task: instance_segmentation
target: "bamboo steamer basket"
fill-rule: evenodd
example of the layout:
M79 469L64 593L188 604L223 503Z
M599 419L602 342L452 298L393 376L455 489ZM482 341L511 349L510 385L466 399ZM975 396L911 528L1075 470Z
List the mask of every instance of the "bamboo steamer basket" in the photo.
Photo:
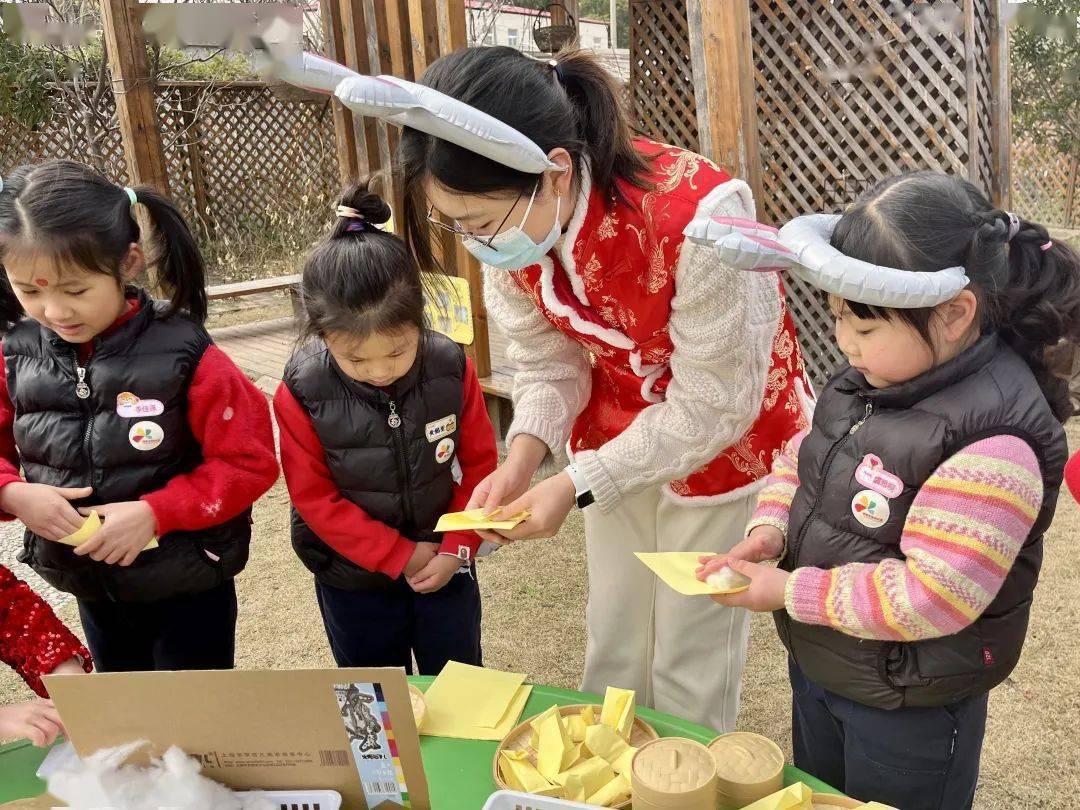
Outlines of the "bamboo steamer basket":
M736 810L783 789L784 756L779 746L767 738L750 732L733 732L721 736L711 742L708 747L716 762L718 806L722 810ZM756 776L750 773L751 763L756 761L763 764Z
M715 761L709 749L693 740L670 737L653 741L640 748L633 758L631 768L632 803L634 810L715 810L717 781Z
M418 731L422 728L427 712L425 695L416 687L410 684L409 690L412 706L412 710L416 727Z
M527 752L529 761L535 766L537 753L531 746L531 722L540 715L535 715L511 730L500 743L493 759L493 779L500 789L507 790L511 789L503 779L499 770L499 761L501 752L506 750ZM629 744L635 748L639 748L652 741L660 738L653 727L637 716L631 729ZM580 714L589 704L576 704L559 707L559 713L564 718ZM630 800L611 806L615 808L630 808ZM602 709L602 705L592 705L598 719Z

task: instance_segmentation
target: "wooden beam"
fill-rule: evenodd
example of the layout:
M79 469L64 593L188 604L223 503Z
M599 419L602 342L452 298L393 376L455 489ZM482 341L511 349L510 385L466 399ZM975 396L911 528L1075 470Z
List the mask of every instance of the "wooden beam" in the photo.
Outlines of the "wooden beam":
M213 239L215 223L210 213L202 155L200 122L197 115L200 90L192 87L180 88L180 141L186 153L191 175L195 215L193 224L202 225L207 239Z
M979 149L979 112L980 102L990 104L990 99L980 100L976 72L981 66L977 65L978 60L976 38L975 3L987 0L963 0L963 11L964 32L963 39L965 74L966 115L967 119L966 135L968 143L967 166L967 180L989 192L989 184L992 178L982 178L979 169L980 160Z
M371 32L365 12L365 0L339 0L346 66L363 75L373 74L370 50L370 42ZM379 171L382 167L379 132L379 122L374 118L359 116L352 116L359 172L364 173Z
M409 43L409 15L408 0L376 0L370 8L375 12L371 23L376 35L375 42L379 72L412 80L412 50ZM400 234L404 205L404 192L402 178L393 169L399 138L399 130L395 125L384 126L385 138L385 149L382 153L382 164L391 176L392 194L391 204L396 229Z
M437 7L437 0L408 0L408 15L411 34L411 51L414 80L418 80L431 62L438 58L440 49L439 36L439 17Z
M331 101L334 124L337 156L341 186L347 186L359 176L360 168L355 125L351 111L335 98ZM347 64L345 41L341 4L332 0L328 0L321 5L320 14L327 57L341 64Z
M762 190L749 0L689 0L687 5L691 54L699 135L698 150L750 185L755 198L760 205Z
M1011 96L1009 64L1010 56L1009 33L1002 3L997 0L985 0L991 4L993 12L993 25L989 52L991 73L991 118L992 176L989 180L991 198L1000 208L1009 209L1012 203L1011 198L1012 189L1011 172L1012 161Z
M468 42L467 27L467 17L465 9L464 0L439 0L438 6L439 22L439 36L440 52L445 55L467 46Z

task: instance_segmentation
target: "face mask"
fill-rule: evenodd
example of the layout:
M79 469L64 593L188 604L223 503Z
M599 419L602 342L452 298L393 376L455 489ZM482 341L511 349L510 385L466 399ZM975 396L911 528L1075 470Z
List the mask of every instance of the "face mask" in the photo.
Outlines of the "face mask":
M484 264L504 270L517 270L536 263L554 246L561 232L560 221L561 196L557 197L555 217L550 231L545 239L538 245L521 229L527 220L537 193L540 187L539 182L534 190L525 213L520 224L494 236L488 245L474 238L464 238L464 245L468 251Z

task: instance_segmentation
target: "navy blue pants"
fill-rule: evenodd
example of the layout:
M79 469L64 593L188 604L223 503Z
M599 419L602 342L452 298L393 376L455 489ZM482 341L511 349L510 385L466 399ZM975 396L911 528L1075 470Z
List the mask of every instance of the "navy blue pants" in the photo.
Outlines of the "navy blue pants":
M860 801L876 801L905 810L963 810L972 806L977 780L986 719L987 693L938 708L906 708L888 710L870 707L829 692L807 679L789 657L789 670L793 695L792 728L794 765Z
M480 637L481 615L480 594L476 580L467 573L456 573L442 589L430 594L416 594L401 577L390 588L378 590L346 591L316 581L317 598L332 652L339 667L402 667L413 675L412 658L414 654L421 675L438 675L449 660L477 666L482 666Z
M205 592L148 603L129 603L77 600L86 642L99 672L214 669L232 669L234 664L237 603L234 580L225 583Z

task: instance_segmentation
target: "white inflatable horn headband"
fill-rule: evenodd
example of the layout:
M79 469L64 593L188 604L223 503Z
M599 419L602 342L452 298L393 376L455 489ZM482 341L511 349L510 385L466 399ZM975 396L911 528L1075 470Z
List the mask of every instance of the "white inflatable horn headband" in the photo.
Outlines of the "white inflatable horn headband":
M278 78L297 86L333 94L349 109L361 115L379 118L397 125L410 127L450 142L511 168L533 174L551 170L563 171L563 167L551 161L536 143L505 123L456 99L425 86L390 76L364 76L317 54L303 53L277 63L274 71Z
M849 301L890 308L915 308L930 307L952 299L968 284L964 267L951 267L935 272L917 272L876 265L847 256L832 246L829 241L841 215L811 214L795 218L778 230L754 221L730 217L715 217L692 222L686 230L686 236L696 243L714 246L721 260L740 269L766 272L787 270L812 286Z

